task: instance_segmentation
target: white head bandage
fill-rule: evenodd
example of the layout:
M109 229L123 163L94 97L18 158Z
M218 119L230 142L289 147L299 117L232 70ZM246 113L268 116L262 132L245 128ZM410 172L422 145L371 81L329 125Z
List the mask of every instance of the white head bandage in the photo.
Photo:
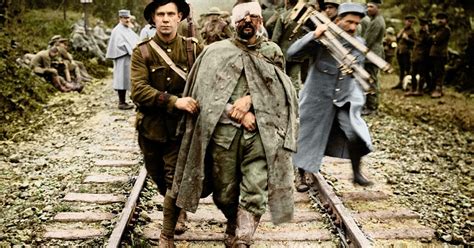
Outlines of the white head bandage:
M250 15L256 15L262 17L262 13L261 15L262 10L260 4L257 2L245 2L247 3L242 3L235 6L232 10L232 19L231 17L232 23L231 23L234 27L236 23L237 22L245 18L245 16Z

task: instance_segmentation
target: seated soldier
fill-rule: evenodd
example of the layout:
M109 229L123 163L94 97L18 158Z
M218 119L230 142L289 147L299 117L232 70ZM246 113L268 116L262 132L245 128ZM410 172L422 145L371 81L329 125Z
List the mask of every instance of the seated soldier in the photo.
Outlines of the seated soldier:
M82 62L74 60L72 56L68 51L68 47L69 41L65 38L61 38L56 41L55 45L58 49L59 55L66 66L67 70L70 75L66 75L66 80L72 82L76 84L81 85L82 81L90 82L92 78L87 72Z
M54 46L49 49L38 52L33 58L31 62L31 67L34 73L45 78L49 82L51 82L56 88L62 92L76 91L81 92L83 87L78 87L66 81L60 74L61 72L63 75L66 68L64 64L59 57L59 51L57 47Z

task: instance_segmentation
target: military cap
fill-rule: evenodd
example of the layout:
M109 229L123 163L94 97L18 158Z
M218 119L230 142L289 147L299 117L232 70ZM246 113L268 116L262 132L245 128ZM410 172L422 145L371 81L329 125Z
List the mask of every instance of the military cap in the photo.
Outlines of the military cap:
M436 19L448 19L448 15L446 13L442 12L439 13L435 15Z
M119 17L131 17L130 10L123 9L118 11L119 15Z
M379 4L382 4L382 0L368 0L366 1L367 5L369 3Z
M60 38L56 41L59 43L62 43L69 42L69 39L65 38Z
M365 9L361 4L355 3L342 3L338 8L338 15L340 16L344 14L350 13L352 14L359 15L361 18L365 16Z
M332 5L336 7L336 8L341 4L341 0L325 0L324 3L324 9L326 5Z
M209 11L205 13L206 16L211 15L220 15L222 13L220 9L217 7L212 7L208 10Z
M153 0L145 7L144 12L144 17L150 24L154 25L153 20L153 16L156 9L161 6L165 5L169 3L174 3L177 5L178 11L182 13L182 17L181 20L183 20L188 16L190 12L190 8L188 4L185 0Z
M393 27L389 27L386 29L386 33L394 35L395 33L395 31Z
M413 15L407 15L403 18L406 20L413 20L417 18Z
M425 25L430 23L430 20L425 18L420 18L422 17L418 18L418 19L420 23L420 25Z

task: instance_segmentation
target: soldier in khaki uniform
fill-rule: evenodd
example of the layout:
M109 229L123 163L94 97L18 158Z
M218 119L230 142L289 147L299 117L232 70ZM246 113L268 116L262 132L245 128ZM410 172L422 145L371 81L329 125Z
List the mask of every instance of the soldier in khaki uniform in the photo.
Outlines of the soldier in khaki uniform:
M403 80L405 76L410 74L411 66L411 51L415 43L416 35L415 31L412 27L413 23L414 23L416 18L412 15L405 16L405 25L403 29L401 29L397 35L397 43L398 41L397 50L397 60L399 64L399 83L391 89L402 89Z
M413 51L412 62L412 73L411 71L412 79L412 86L410 91L405 94L405 96L422 96L423 94L424 82L430 81L429 68L430 61L429 60L429 53L431 45L431 38L429 32L429 21L424 19L419 19L420 25L420 29L418 33L417 37ZM420 76L419 80L417 80L416 74L419 74Z
M448 49L448 45L450 37L451 31L447 23L447 19L448 17L446 13L437 13L436 18L438 23L436 28L432 34L432 45L429 52L429 56L432 63L432 77L434 81L435 90L432 92L431 97L436 98L443 96L442 87L444 79L445 71L445 64L447 63Z
M76 91L80 92L82 89L82 87L77 87L66 81L60 74L64 75L66 68L61 60L59 56L59 51L57 47L54 46L46 50L41 51L36 54L31 61L31 67L34 73L41 76L51 83L59 90L63 92Z
M196 113L198 109L198 104L193 98L181 96L186 82L165 61L156 48L160 48L174 63L178 67L186 73L189 69L186 49L187 39L177 34L179 23L187 17L190 11L189 7L184 0L154 0L146 6L144 13L145 19L153 21L157 30L155 36L139 44L133 51L131 65L131 79L132 83L131 98L138 108L136 126L138 133L138 141L145 160L145 165L149 174L158 187L160 194L165 195L164 210L164 224L162 232L163 241L160 238L160 247L167 244L167 240L174 236L174 227L167 226L170 217L178 219L179 211L175 212L174 204L170 200L167 190L172 186L176 162L181 140L176 134L177 123L184 113ZM194 58L202 51L202 46L198 45L196 40L192 40ZM180 215L181 227L176 232L184 232L185 228L184 224L185 212Z

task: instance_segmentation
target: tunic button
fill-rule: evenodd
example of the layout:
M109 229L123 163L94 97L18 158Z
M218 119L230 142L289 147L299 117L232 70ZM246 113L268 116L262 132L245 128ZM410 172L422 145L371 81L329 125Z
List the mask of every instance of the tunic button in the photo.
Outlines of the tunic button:
M323 70L323 72L327 73L329 71L327 70Z
M333 102L336 103L337 101L337 99L334 99Z
M166 51L169 53L172 51L169 47Z
M344 78L343 77L339 77L339 80L343 80Z
M211 113L212 111L212 109L209 109L208 112Z
M218 100L220 98L217 96L213 99Z
M167 77L166 80L169 81L172 79L169 77Z
M224 89L224 85L223 84L220 88L220 89Z
M338 92L341 90L338 88L336 88L335 91Z
M231 76L226 77L229 79L231 79Z

